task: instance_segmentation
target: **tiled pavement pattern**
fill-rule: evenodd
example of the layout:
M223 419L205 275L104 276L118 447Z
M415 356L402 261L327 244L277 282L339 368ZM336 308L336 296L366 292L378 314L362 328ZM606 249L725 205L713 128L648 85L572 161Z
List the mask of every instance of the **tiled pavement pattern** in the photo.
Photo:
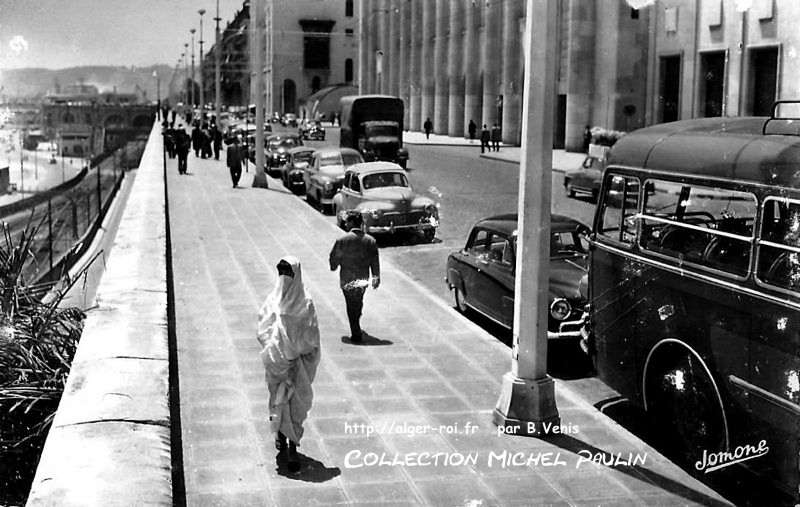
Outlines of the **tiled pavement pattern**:
M243 188L232 189L224 161L200 160L190 154L188 176L178 176L175 160L168 160L168 192L174 275L185 483L188 505L328 505L332 504L395 505L647 505L724 504L722 499L600 413L561 383L555 385L562 423L579 431L549 440L497 435L490 416L498 397L501 377L510 367L510 350L384 261L381 288L367 292L363 327L373 338L358 346L345 339L347 322L336 273L328 271L328 251L340 231L301 200L284 191L274 179L269 190L251 188L252 172L243 174ZM303 266L305 284L317 307L322 338L322 359L314 386L315 398L300 449L304 467L296 476L276 467L274 446L267 422L267 394L255 336L257 309L274 284L276 262L284 254L297 255ZM631 453L646 454L646 464L634 467L577 464L582 455L613 457L619 452L624 459ZM420 466L368 466L372 451L390 461L396 456L420 459ZM478 456L474 465L434 464L435 453L444 453L452 459L468 455ZM516 462L503 467L497 457L505 453L522 453ZM397 431L424 424L428 432L412 435ZM538 465L525 460L544 452Z

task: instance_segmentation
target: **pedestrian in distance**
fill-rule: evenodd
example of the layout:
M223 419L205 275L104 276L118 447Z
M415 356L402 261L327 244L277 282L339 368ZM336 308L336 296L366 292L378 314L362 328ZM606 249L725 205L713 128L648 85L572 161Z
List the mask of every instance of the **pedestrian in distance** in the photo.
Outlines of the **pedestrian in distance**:
M487 150L490 150L490 132L486 124L483 124L483 127L481 131L481 153L483 153Z
M210 132L212 140L214 156L215 160L219 160L219 156L222 144L222 134L215 123L211 127Z
M168 125L165 119L165 125L167 126L164 132L164 143L167 154L169 159L174 159L176 154L176 132L174 128L168 126Z
M345 298L346 308L350 329L350 338L352 343L362 342L363 332L360 326L360 319L363 308L363 299L367 286L371 285L373 289L377 289L380 283L380 269L379 256L376 242L374 238L362 230L363 220L360 212L349 212L345 220L345 228L349 231L335 241L329 256L329 261L331 272L339 269L340 287Z
M174 129L177 115L177 111L175 109L171 109L171 114L170 127Z
M496 123L494 123L491 132L491 137L492 147L494 151L499 152L500 145L502 138L502 134L500 126Z
M474 120L471 119L468 125L468 131L469 137L471 144L474 140L476 135L477 130L477 126L474 121Z
M212 154L212 146L213 140L210 128L209 129L208 123L203 122L201 132L201 158L206 159L211 158Z
M187 174L188 168L187 158L191 147L191 140L189 136L183 128L175 129L175 147L178 160L178 170L179 174Z
M239 141L237 137L233 137L233 142L226 151L226 162L230 172L233 188L236 188L240 179L242 171L242 150L239 145Z
M202 147L202 135L201 130L199 125L196 121L193 126L191 135L192 147L194 151L197 158L199 158Z
M426 139L429 139L429 137L433 129L433 125L429 117L428 117L424 123L423 126L426 137Z
M592 136L590 125L586 125L584 130L583 137L583 152L588 154L589 150L589 145L591 144Z
M293 473L299 471L300 465L297 449L304 434L303 426L313 402L312 384L320 361L320 336L314 303L304 290L300 262L292 256L284 256L277 265L278 279L274 288L260 308L257 333L257 338L261 348L260 355L264 368L269 397L269 418L271 430L275 436L278 466L285 460L288 470Z

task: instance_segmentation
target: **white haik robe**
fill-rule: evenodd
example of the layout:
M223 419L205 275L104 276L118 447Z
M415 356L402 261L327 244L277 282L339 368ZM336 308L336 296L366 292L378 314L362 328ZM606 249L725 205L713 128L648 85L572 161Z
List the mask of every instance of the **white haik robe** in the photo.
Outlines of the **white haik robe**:
M296 258L288 256L281 259L293 266L294 278L280 274L275 288L260 308L257 338L262 347L260 355L266 371L266 380L269 392L269 407L272 432L280 432L297 444L303 436L303 424L312 405L313 395L311 386L320 358L320 338L315 308L312 300L305 295L300 264Z

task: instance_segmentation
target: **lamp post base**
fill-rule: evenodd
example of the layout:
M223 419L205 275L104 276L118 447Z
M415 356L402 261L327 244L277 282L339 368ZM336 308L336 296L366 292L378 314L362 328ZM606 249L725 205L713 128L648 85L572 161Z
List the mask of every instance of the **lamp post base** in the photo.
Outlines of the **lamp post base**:
M507 372L503 377L500 396L493 415L493 422L507 434L542 437L553 434L548 429L560 426L560 419L555 401L554 380L548 376L538 379L528 379L517 377L511 372Z
M254 188L268 188L268 182L267 177L265 173L260 174L259 172L255 172L253 181L252 186Z

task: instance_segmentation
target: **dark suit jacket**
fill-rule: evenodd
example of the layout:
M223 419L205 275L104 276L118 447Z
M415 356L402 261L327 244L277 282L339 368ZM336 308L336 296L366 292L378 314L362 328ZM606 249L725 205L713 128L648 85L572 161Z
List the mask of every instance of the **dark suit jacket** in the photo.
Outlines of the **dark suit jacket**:
M340 286L342 287L355 280L368 280L371 272L373 276L380 277L379 255L375 239L359 230L353 230L337 239L330 253L329 259L331 271L340 268Z

